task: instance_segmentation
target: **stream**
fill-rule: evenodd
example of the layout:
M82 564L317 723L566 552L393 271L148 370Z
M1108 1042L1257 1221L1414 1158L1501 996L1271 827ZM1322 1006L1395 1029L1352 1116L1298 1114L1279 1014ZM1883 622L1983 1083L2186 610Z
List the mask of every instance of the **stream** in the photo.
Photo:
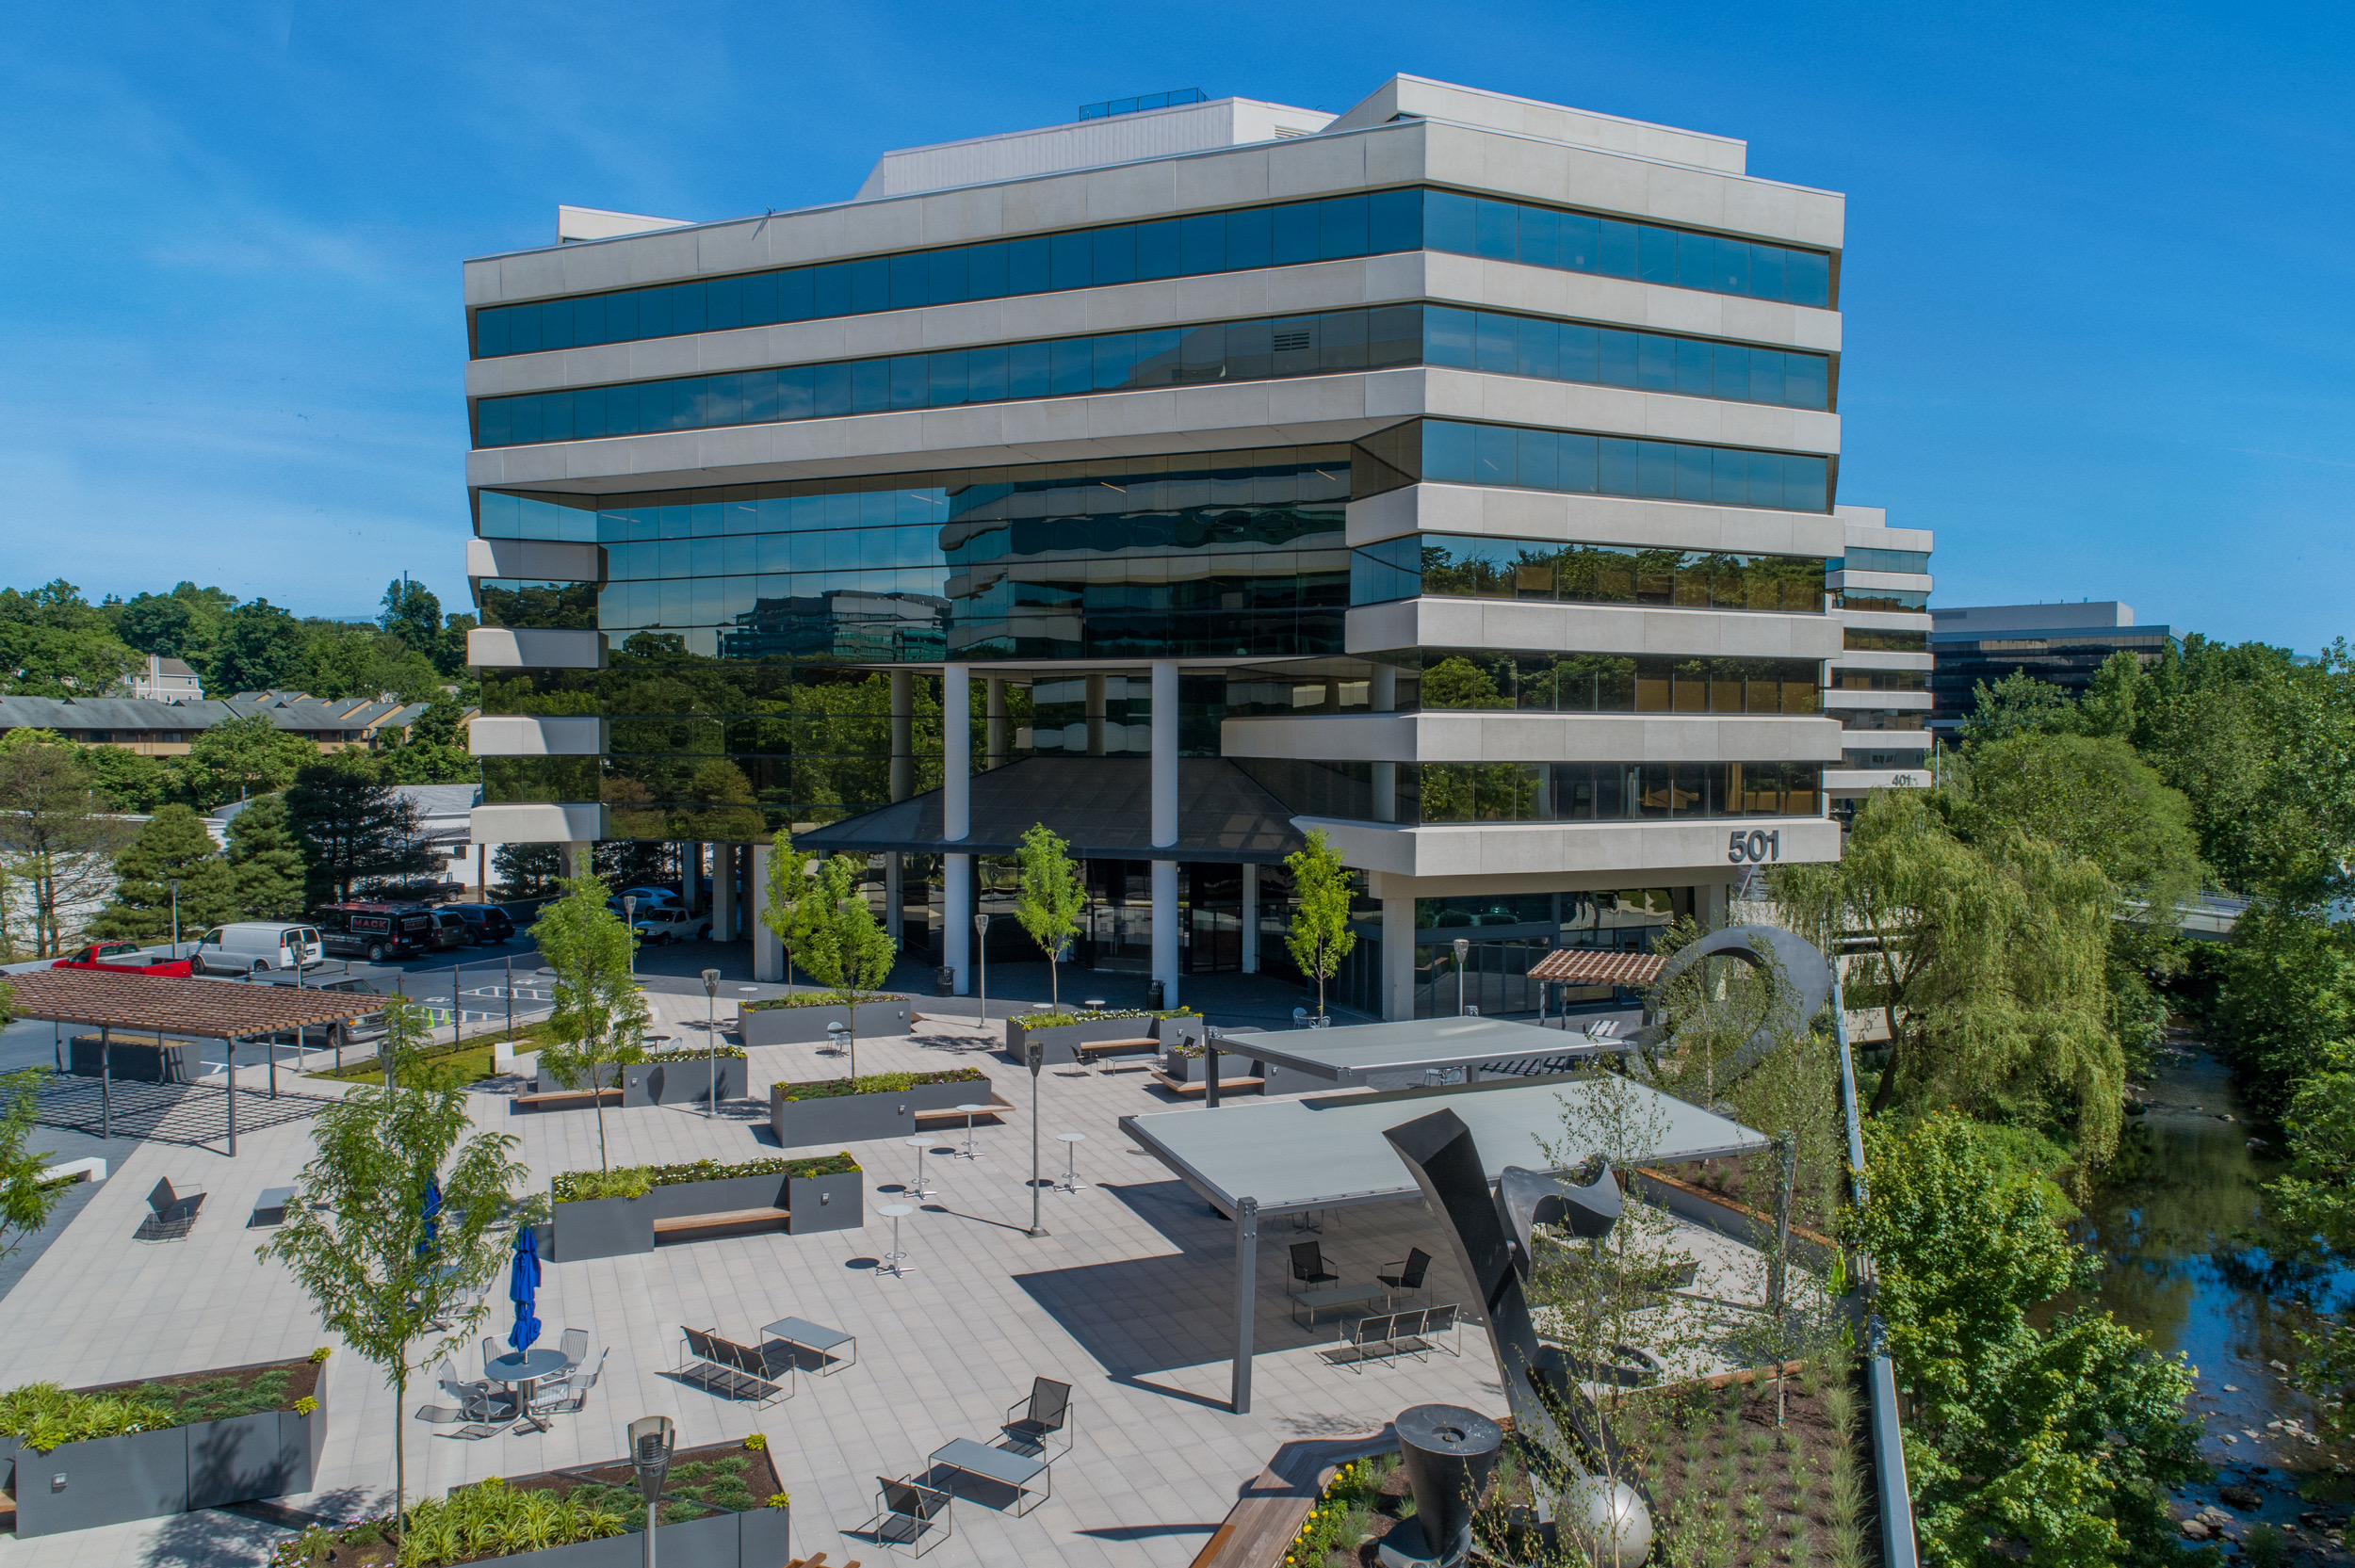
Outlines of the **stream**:
M2104 1188L2071 1232L2104 1260L2094 1301L2146 1335L2161 1354L2186 1352L2198 1374L2193 1411L2202 1427L2202 1455L2217 1468L2213 1481L2181 1489L2178 1517L2201 1515L2230 1550L2261 1520L2283 1530L2289 1561L2355 1562L2329 1535L2344 1531L2355 1492L2347 1453L2313 1439L2314 1402L2289 1386L2283 1376L2297 1350L2295 1331L2311 1320L2311 1303L2355 1297L2355 1270L2281 1263L2249 1239L2264 1224L2261 1187L2281 1170L2244 1116L2227 1066L2211 1048L2179 1034L2160 1055L2144 1092L2148 1113L2130 1119L2118 1178Z

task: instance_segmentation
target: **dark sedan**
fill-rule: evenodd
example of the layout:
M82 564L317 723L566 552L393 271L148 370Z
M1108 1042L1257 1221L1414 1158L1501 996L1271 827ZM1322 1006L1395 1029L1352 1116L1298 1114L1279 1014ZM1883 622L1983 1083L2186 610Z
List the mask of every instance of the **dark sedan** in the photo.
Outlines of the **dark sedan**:
M443 907L443 913L454 914L466 924L474 945L501 945L514 938L516 928L504 908L491 904L456 904Z

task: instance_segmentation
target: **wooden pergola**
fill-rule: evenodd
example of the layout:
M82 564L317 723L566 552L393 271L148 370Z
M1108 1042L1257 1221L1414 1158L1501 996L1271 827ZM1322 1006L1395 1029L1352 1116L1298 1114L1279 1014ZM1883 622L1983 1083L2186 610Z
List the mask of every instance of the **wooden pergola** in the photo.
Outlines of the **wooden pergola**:
M1656 981L1668 959L1664 955L1580 947L1559 947L1548 953L1527 971L1529 979L1581 985L1611 985L1633 989L1647 988Z
M110 1035L118 1029L223 1042L227 1054L228 1154L236 1154L236 1047L240 1043L320 1026L341 1026L382 1011L386 998L363 993L293 990L236 980L152 976L88 969L47 969L18 975L5 981L17 1017L99 1029L101 1045L102 1134L111 1131ZM276 1097L276 1056L270 1056L270 1097Z

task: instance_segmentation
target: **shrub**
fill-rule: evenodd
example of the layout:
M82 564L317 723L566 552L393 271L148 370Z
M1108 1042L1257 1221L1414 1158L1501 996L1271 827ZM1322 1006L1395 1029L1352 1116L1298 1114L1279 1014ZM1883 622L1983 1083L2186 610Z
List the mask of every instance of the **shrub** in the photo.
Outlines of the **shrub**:
M1149 1010L1096 1009L1038 1012L1020 1015L1013 1020L1030 1030L1091 1022L1136 1018L1159 1019L1197 1016L1193 1009L1182 1008L1154 1011Z
M554 1200L560 1203L607 1197L639 1197L654 1187L772 1174L800 1179L853 1172L861 1169L846 1151L830 1156L800 1159L771 1157L733 1165L708 1160L682 1164L619 1167L608 1172L573 1172L559 1173L552 1182Z
M315 1412L318 1406L317 1398L308 1395L296 1400L292 1408L298 1414L306 1415Z
M539 1550L627 1532L632 1515L603 1505L608 1501L582 1487L561 1495L548 1490L512 1490L495 1477L475 1485L451 1492L447 1497L423 1499L412 1511L400 1542L399 1560L402 1568L441 1568L476 1559Z
M747 1052L739 1045L728 1045L721 1044L708 1051L698 1048L677 1048L645 1052L642 1059L648 1063L698 1062L713 1058L722 1059L743 1059Z
M745 1012L800 1008L843 1006L841 998L832 994L818 993L814 994L798 994L739 1004L739 1014ZM861 993L856 1002L861 1007L879 1002L911 1000L903 994L885 993Z
M966 1068L934 1073L890 1073L843 1078L800 1082L779 1082L771 1086L775 1094L785 1101L797 1101L861 1094L903 1092L918 1086L983 1081L986 1075L977 1068Z

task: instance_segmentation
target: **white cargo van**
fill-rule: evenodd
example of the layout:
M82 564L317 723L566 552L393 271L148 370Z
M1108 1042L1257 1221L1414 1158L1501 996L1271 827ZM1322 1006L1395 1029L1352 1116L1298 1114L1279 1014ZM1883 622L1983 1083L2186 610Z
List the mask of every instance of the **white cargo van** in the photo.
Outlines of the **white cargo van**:
M192 967L197 974L222 975L312 967L322 962L323 950L317 929L304 925L254 922L240 922L219 927L205 932L192 959Z

